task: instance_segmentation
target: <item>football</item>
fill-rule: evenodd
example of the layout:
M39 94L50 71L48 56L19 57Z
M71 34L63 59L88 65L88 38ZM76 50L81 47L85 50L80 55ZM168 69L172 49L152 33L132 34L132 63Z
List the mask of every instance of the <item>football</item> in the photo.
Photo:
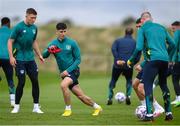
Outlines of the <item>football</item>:
M117 94L116 92L115 99L115 100L119 102L120 103L124 102L126 98L125 94L122 92L118 92Z
M146 106L141 105L137 107L135 111L135 114L137 117L138 118L141 120L143 120L146 114Z

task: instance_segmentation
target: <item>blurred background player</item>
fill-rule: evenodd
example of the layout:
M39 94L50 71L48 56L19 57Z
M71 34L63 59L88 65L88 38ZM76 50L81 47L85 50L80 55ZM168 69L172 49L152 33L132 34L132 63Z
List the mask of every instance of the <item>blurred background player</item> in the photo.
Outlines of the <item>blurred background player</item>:
M135 66L135 70L139 71L138 72L138 73L135 79L134 78L132 85L133 83L133 87L137 96L138 96L138 98L143 106L146 106L145 100L144 85L142 82L143 68L144 65L147 59L146 58L146 53L145 55L146 51L144 49L143 51L144 57L144 61L142 63ZM161 115L164 111L164 110L162 106L158 104L158 103L154 98L153 103L154 111L153 116L156 117L160 116L160 113ZM142 22L140 17L138 20L137 18L136 24L136 28L139 29L143 24L143 20Z
M127 60L129 59L133 52L135 48L136 44L135 40L132 38L133 30L134 29L130 28L131 27L125 29L125 35L123 38L119 38L115 40L111 48L114 59L114 63L112 69L111 81L110 81L109 85L108 94L108 98L107 105L111 105L113 101L112 100L114 94L113 89L115 88L116 84L116 83L118 79L121 74L125 76L126 82L126 104L129 105L131 104L130 98L132 90L132 82L133 68L129 68L126 64Z
M171 102L171 104L175 104L175 108L176 107L180 106L180 82L179 84L180 78L180 22L178 21L176 21L172 23L171 26L174 33L174 38L176 46L176 50L173 58L173 62L175 62L174 66L173 67L172 77L174 89L176 95L176 99L175 100Z
M37 28L34 24L36 20L37 14L36 10L32 8L28 8L26 11L26 16L25 20L17 24L13 29L10 38L8 42L8 47L10 59L10 62L13 67L15 67L16 73L17 79L18 77L18 84L16 89L16 93L15 104L14 109L10 112L13 113L18 113L20 108L20 101L23 94L23 89L25 84L26 74L28 75L31 81L32 85L32 93L34 105L33 111L31 112L38 113L44 113L40 110L39 103L39 90L38 73L38 69L36 63L34 59L34 52L32 51L36 51L35 52L41 61L45 61L44 60L39 50L39 48L38 44L36 40L37 32ZM17 52L17 53L15 58L12 53L12 49L15 45Z
M56 30L57 38L51 42L48 46L48 48L44 50L43 55L44 59L45 58L49 57L50 54L53 54L55 58L60 72L60 76L62 79L61 83L60 84L61 88L64 98L65 105L65 110L63 114L61 115L67 117L72 115L71 104L70 91L85 104L94 108L93 116L98 116L99 114L102 110L101 106L97 104L89 97L85 95L79 85L78 79L80 74L80 72L79 65L81 61L80 50L78 45L76 41L66 36L67 29L67 25L64 23L58 23L56 26Z
M169 90L167 86L167 73L169 57L166 45L166 41L169 46L170 55L171 57L173 53L175 48L175 44L173 40L170 36L166 29L162 26L158 24L152 22L152 18L150 13L149 12L145 12L141 14L141 18L143 19L144 23L142 27L138 30L137 41L137 45L135 50L133 54L130 59L127 63L130 64L138 54L140 52L144 49L148 51L147 54L148 54L147 61L144 66L143 68L143 72L142 81L144 83L146 106L147 113L143 121L152 121L154 120L153 116L152 105L154 99L153 98L153 89L152 91L153 86L153 82L157 74L158 76L159 74L159 84L162 91L163 95L165 110L166 113L165 120L169 121L173 119L170 103L170 95Z
M11 106L14 106L15 102L15 87L13 79L13 68L10 63L9 58L8 50L7 46L8 40L10 36L11 32L10 27L10 19L7 17L3 17L1 20L0 37L0 68L1 66L5 74L9 89L10 98L10 102Z

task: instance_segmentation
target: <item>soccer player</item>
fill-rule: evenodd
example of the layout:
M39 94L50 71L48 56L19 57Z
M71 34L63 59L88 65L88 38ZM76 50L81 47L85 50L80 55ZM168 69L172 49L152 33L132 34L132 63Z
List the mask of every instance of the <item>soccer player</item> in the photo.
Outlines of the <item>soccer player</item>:
M152 91L153 82L157 74L159 75L159 84L161 89L163 93L164 104L166 113L165 120L169 121L173 119L170 102L170 95L169 90L167 86L167 75L168 63L169 59L168 52L166 46L166 41L168 45L169 43L169 50L170 56L172 56L175 46L175 44L173 40L170 36L166 29L162 26L156 23L154 23L153 24L151 15L149 12L146 12L142 13L141 17L144 21L144 23L140 29L138 30L137 41L137 45L135 50L133 54L127 63L131 64L138 53L144 49L146 49L148 54L147 58L147 62L145 64L143 68L143 76L142 81L144 84L145 93L146 107L147 113L144 119L144 121L154 121L152 109L153 95L153 89Z
M15 102L15 87L13 79L13 68L10 63L9 61L9 57L7 45L8 41L9 38L11 33L10 26L10 19L7 17L3 17L1 20L1 25L2 27L0 29L0 68L1 66L5 74L9 89L10 99L10 103L12 107L14 106Z
M144 61L140 64L136 65L135 68L138 72L138 73L135 79L134 79L132 84L137 96L138 96L138 98L143 106L146 106L145 100L144 85L142 82L143 68L144 65L147 59L146 58L146 52L147 51L143 50L144 57ZM154 110L153 117L157 117L164 112L164 108L163 110L162 105L161 107L155 99L153 100L153 104ZM139 29L143 24L143 20L142 22L140 17L138 20L137 18L136 25L137 29Z
M176 46L176 49L173 60L175 63L173 67L172 77L174 89L175 90L176 98L172 103L171 101L171 104L175 104L175 108L176 107L180 106L180 86L179 82L180 78L180 22L178 21L174 21L176 22L173 22L171 26L172 26L172 29L174 33L174 38Z
M84 94L79 85L78 78L80 74L80 70L78 66L80 63L81 62L80 51L79 47L76 41L66 36L67 29L67 25L64 23L58 23L56 26L56 30L57 38L52 41L44 51L43 53L43 57L46 58L51 54L53 54L55 58L60 72L60 76L62 79L61 84L60 82L61 89L64 97L65 107L65 112L61 115L66 117L70 116L72 113L71 108L70 91L75 95L85 104L94 108L93 116L98 116L99 114L102 110L101 106L97 104L89 97Z
M125 32L125 36L123 38L119 38L115 40L111 48L114 59L114 63L112 69L112 73L111 80L109 84L108 97L107 105L112 105L112 99L114 94L113 89L115 88L117 80L122 73L125 77L126 79L126 104L129 105L131 104L130 97L132 90L132 82L133 68L129 68L126 64L127 60L129 59L133 52L135 48L136 44L135 40L132 38L133 30L132 28L126 28Z
M17 24L13 29L10 38L8 42L8 49L10 58L10 62L13 67L15 67L16 73L16 75L18 79L18 84L16 89L15 104L14 109L10 112L13 113L18 113L20 109L20 101L23 94L23 89L25 84L26 74L28 75L31 81L32 85L32 93L34 105L33 111L31 112L38 113L44 113L40 110L39 105L39 90L38 73L38 69L34 59L34 54L33 49L41 61L45 61L44 60L39 50L39 48L38 44L36 40L37 32L37 28L34 24L37 16L37 14L36 10L32 8L28 8L26 11L26 16L25 20ZM15 58L12 53L13 47L17 50Z

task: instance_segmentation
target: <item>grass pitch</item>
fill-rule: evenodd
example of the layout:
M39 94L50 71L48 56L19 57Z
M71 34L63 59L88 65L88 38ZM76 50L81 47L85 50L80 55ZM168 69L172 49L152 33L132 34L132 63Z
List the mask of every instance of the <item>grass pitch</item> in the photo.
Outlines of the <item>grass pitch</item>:
M27 77L26 84L24 90L24 94L21 100L21 106L19 114L11 114L10 112L12 109L9 103L9 98L8 89L4 75L4 73L2 77L3 79L0 83L0 125L180 125L180 107L175 109L172 105L174 120L170 122L165 122L164 119L165 115L164 114L157 118L152 123L139 121L134 114L135 108L140 104L133 90L131 98L132 105L128 106L124 103L119 104L114 99L113 105L109 106L106 105L107 97L108 84L110 79L110 75L96 74L82 74L79 79L81 87L85 93L89 96L96 102L102 106L103 110L100 116L96 117L91 116L93 109L87 106L82 103L74 96L72 96L72 107L73 115L70 117L62 117L61 115L64 110L64 103L62 95L59 84L60 80L57 74L45 72L40 71L39 75L40 85L40 100L41 108L44 112L44 114L38 114L32 113L33 103L32 104L31 85L29 80ZM125 92L125 81L123 77L120 77L118 81L117 85L114 91L116 92L121 91ZM162 96L159 86L155 90L154 94L161 105L163 104ZM171 99L174 100L174 92L173 88L172 83L169 78L169 85L171 92ZM2 76L2 71L0 73Z

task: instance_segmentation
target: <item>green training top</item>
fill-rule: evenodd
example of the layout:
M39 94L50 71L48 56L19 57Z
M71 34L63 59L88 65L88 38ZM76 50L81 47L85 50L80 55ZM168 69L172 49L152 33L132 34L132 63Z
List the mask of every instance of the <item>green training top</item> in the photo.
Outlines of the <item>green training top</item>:
M23 21L19 23L13 28L10 38L15 40L14 41L13 47L17 49L17 51L16 56L15 56L17 60L22 61L30 61L34 60L33 44L36 39L37 33L37 28L34 24L32 25L28 25L23 22L25 21Z
M141 63L140 66L143 68L146 62L147 60L148 62L149 56L149 51L147 47L147 42L145 42L144 47L142 53L143 51L143 55L144 59Z
M175 52L173 56L173 61L176 62L180 62L180 30L176 30L174 34L174 37L176 48Z
M73 40L67 37L66 37L61 41L58 39L54 39L56 40L51 41L47 48L44 50L43 55L44 58L47 58L50 54L47 49L49 47L53 45L56 46L61 49L61 52L59 52L55 54L54 55L59 68L60 72L62 72L66 70L67 70L68 73L80 67L77 66L81 63L79 62L81 62L80 49L78 45L75 40Z
M138 30L137 41L136 48L133 54L129 60L132 62L137 55L139 51L143 50L145 47L147 51L148 49L148 55L147 60L149 61L158 60L165 61L169 61L174 53L175 44L173 40L167 31L164 27L156 23L152 23L151 21L146 21L143 26ZM168 50L166 43L169 45ZM168 57L168 53L169 51L169 55ZM146 42L146 47L145 45Z
M11 30L6 26L2 26L0 29L0 59L9 59L8 48L7 47L7 43L11 33Z

